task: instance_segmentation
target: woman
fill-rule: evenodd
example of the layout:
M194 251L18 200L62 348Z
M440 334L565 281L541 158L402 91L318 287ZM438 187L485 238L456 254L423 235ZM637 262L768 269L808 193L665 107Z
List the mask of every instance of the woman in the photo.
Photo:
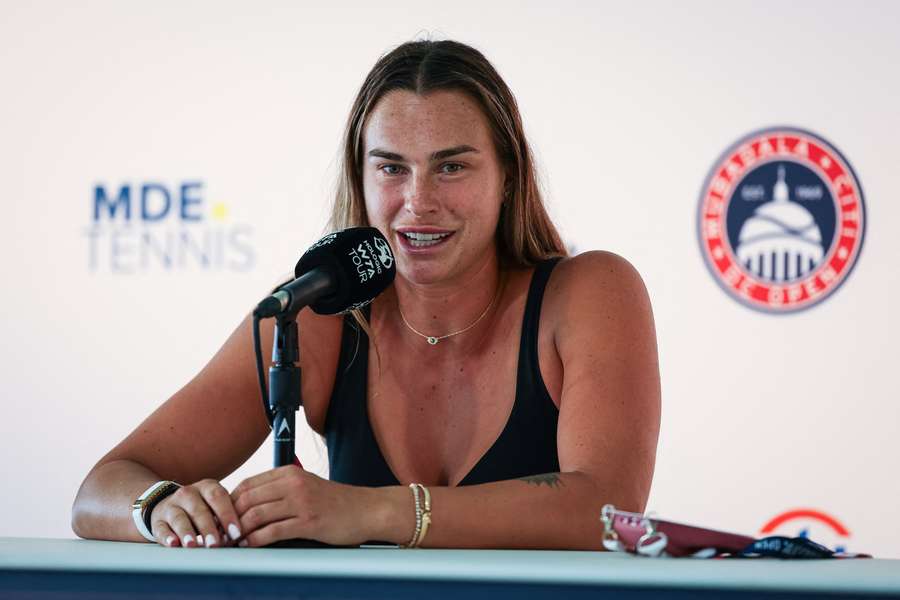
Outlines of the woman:
M353 106L344 138L343 168L331 224L335 230L354 225L374 225L386 235L396 254L397 276L393 285L373 302L369 314L343 318L300 311L302 387L306 420L329 443L330 479L325 480L294 466L276 468L245 480L230 493L218 482L245 461L266 438L270 428L259 406L249 319L244 321L205 368L94 467L80 488L73 510L73 529L81 537L142 541L143 536L169 546L260 546L286 539L305 538L341 545L381 539L405 546L472 548L601 548L600 508L608 502L626 510L643 511L651 483L660 417L660 392L654 328L648 296L638 274L625 260L607 252L590 252L569 258L542 205L530 153L513 95L481 53L455 41L406 43L382 58L366 79ZM137 520L132 521L132 504L140 495ZM271 345L272 329L264 331L263 344Z

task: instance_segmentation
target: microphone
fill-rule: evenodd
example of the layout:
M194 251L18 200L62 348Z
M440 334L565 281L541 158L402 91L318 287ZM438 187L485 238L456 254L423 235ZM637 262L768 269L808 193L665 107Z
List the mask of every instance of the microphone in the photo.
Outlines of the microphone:
M393 253L387 241L378 229L370 227L355 227L328 234L315 243L302 255L295 268L295 278L261 301L254 310L254 317L263 318L295 313L309 304L317 314L338 314L364 307L392 283L396 272Z

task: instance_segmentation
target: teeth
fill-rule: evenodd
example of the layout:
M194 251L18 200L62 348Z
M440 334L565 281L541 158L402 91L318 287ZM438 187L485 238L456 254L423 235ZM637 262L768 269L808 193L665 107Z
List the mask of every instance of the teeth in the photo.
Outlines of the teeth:
M438 244L442 240L452 234L450 233L432 233L410 232L402 232L403 234L413 247L419 248Z
M434 233L434 234L414 232L405 232L402 234L408 238L408 239L416 241L426 241L439 240L451 234L447 233Z

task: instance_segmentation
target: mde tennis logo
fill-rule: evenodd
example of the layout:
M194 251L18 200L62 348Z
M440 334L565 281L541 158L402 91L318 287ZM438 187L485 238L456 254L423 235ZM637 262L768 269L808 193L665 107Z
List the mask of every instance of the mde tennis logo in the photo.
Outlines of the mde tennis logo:
M865 208L862 188L851 166L836 148L821 137L810 132L790 127L776 127L753 133L736 142L713 167L702 188L698 214L698 231L701 250L708 268L721 287L734 298L749 307L772 313L788 313L814 306L832 294L847 278L860 254L865 230Z
M88 239L88 264L91 271L106 271L115 274L129 274L163 270L234 271L243 272L253 268L255 253L251 241L252 230L247 224L233 222L227 206L221 202L211 203L207 209L204 185L202 181L185 181L167 185L156 181L144 181L111 185L100 183L94 186L90 199L91 223L85 234Z

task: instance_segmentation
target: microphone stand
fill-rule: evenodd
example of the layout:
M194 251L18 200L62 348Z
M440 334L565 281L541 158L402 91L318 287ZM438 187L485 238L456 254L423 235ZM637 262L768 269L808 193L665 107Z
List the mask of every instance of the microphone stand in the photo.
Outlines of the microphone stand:
M274 467L278 467L291 464L299 464L295 462L295 434L296 414L302 404L301 389L301 368L296 364L299 360L299 334L296 319L297 312L287 314L281 313L276 316L272 361L269 371L269 405L273 415L274 457Z
M273 415L274 459L274 467L279 467L292 464L302 468L295 454L295 435L296 413L302 405L301 388L301 370L297 363L299 359L299 331L296 321L297 311L287 313L279 313L276 317L272 362L269 371L269 405ZM332 547L331 545L315 540L297 538L278 541L267 546L271 548L317 548Z

